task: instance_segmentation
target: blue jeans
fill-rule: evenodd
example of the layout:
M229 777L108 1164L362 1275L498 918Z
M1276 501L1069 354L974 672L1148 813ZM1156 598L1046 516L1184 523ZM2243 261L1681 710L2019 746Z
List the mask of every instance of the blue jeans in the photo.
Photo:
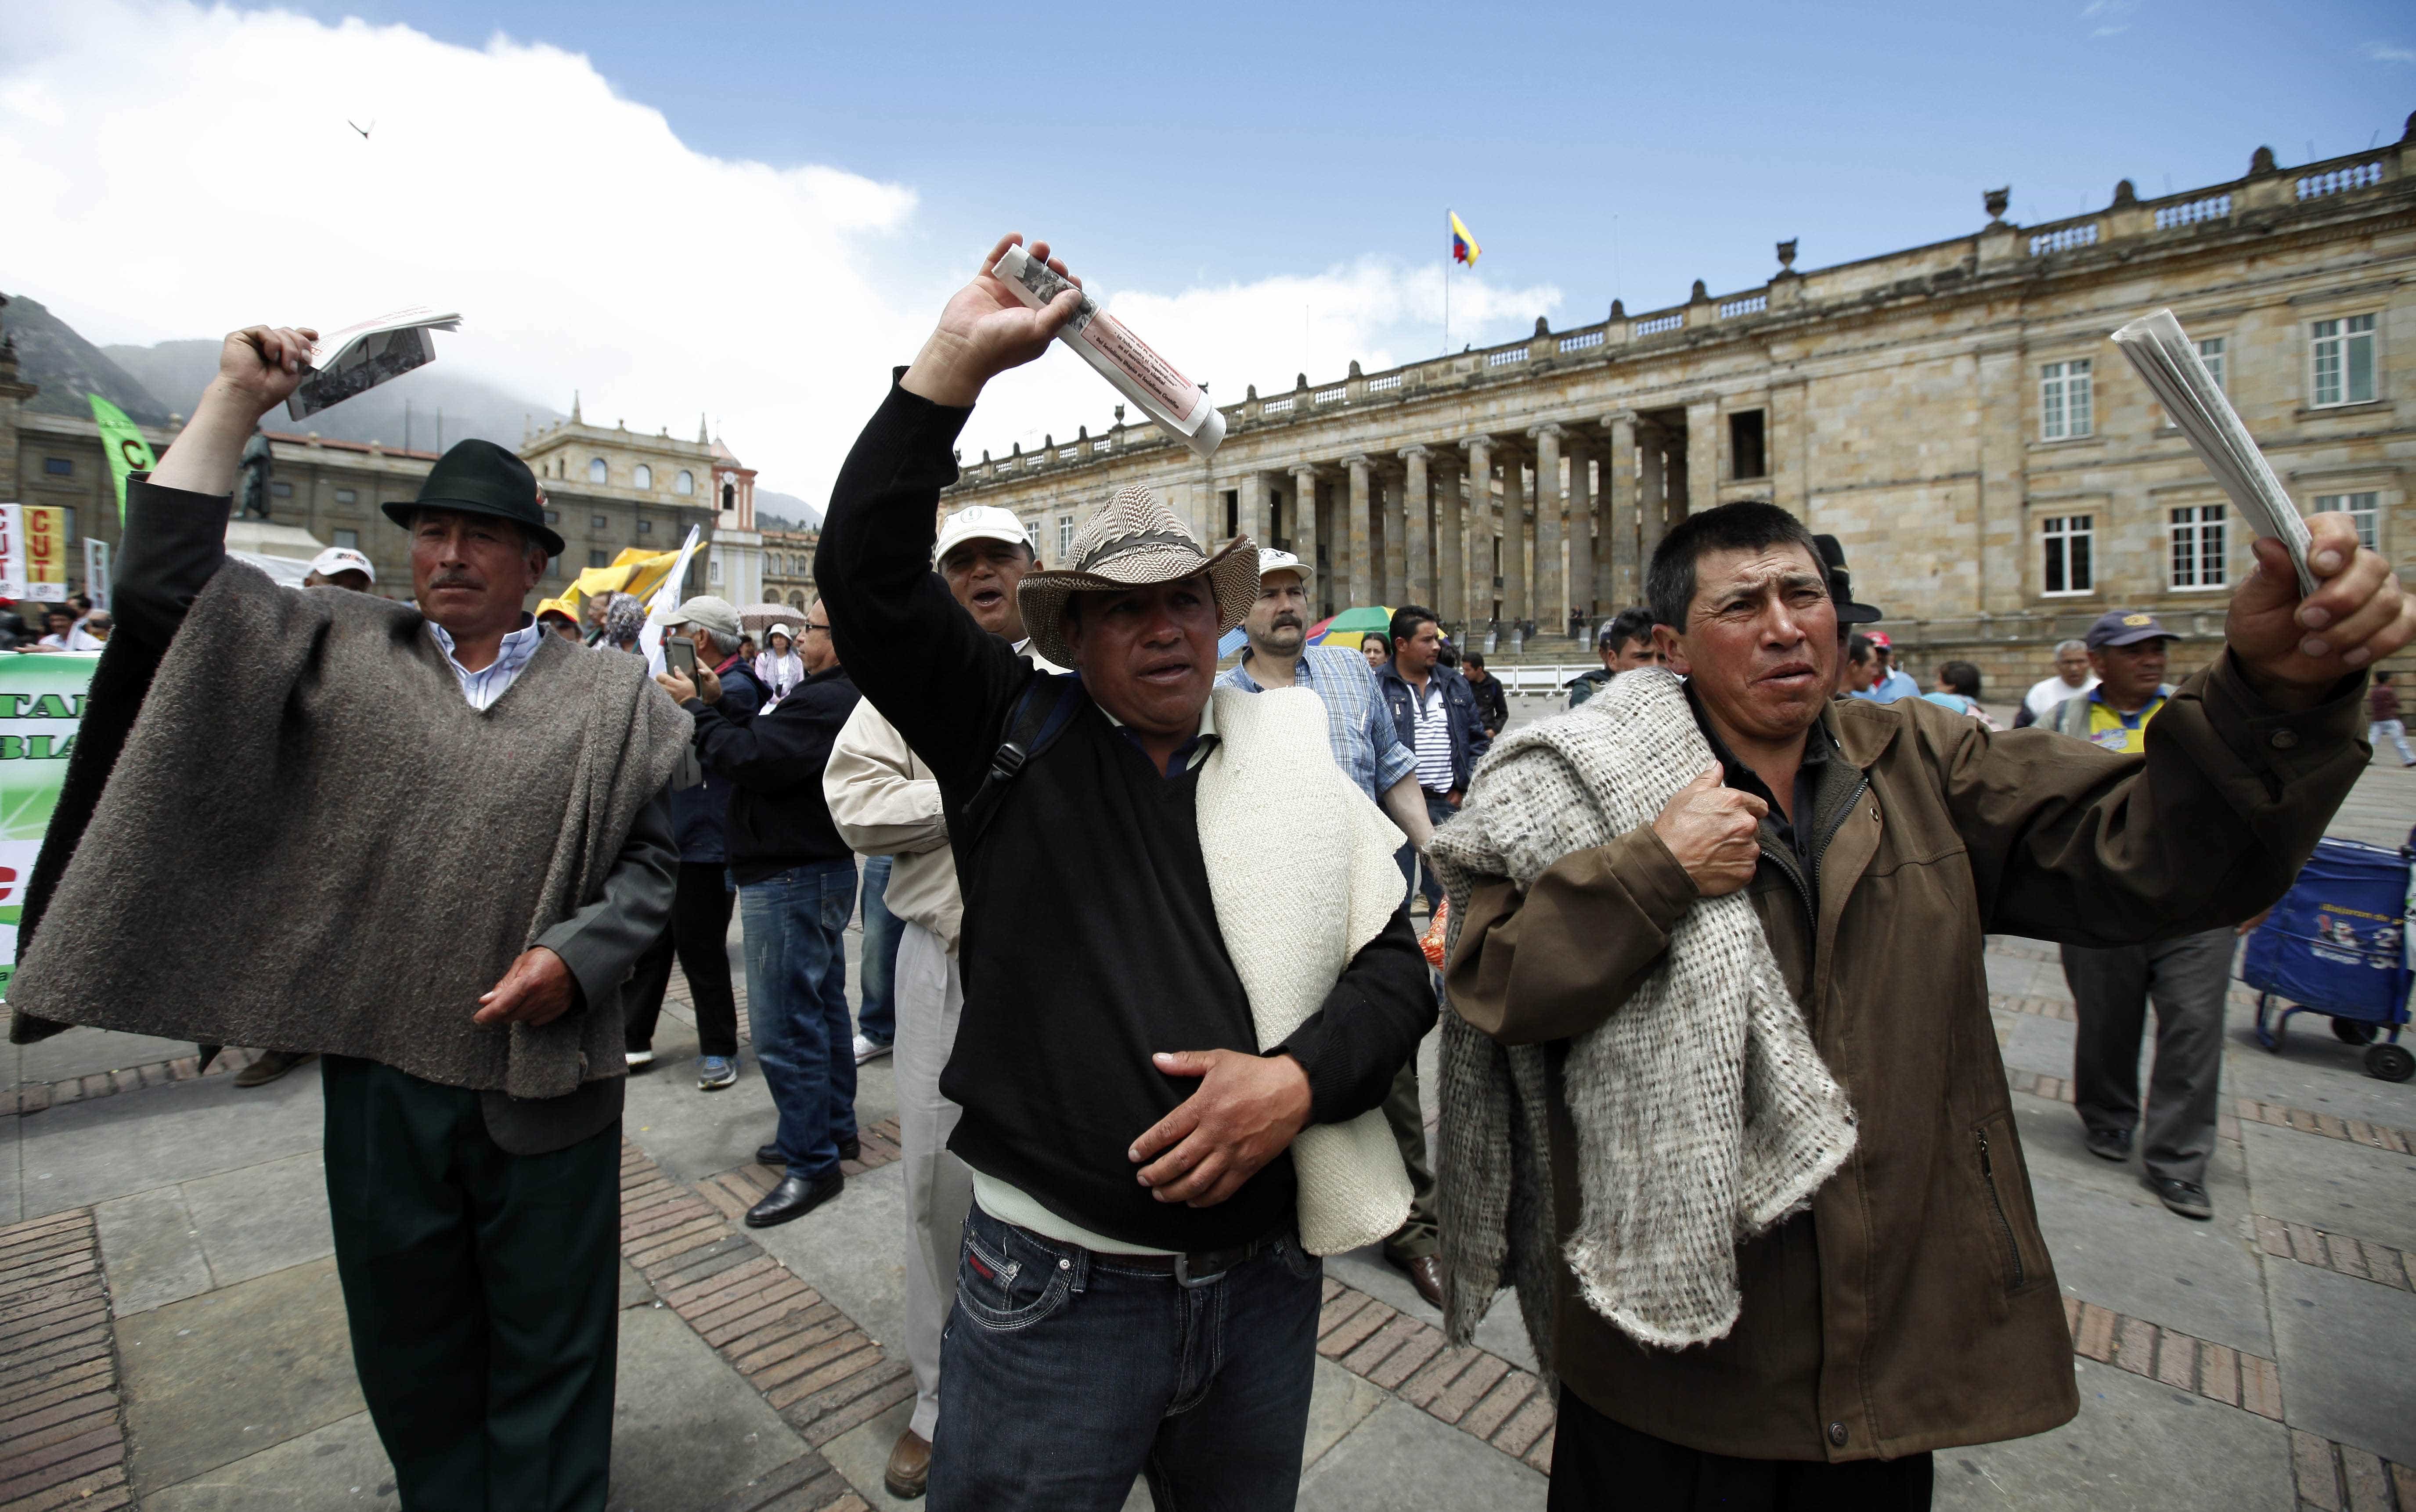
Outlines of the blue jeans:
M1144 1474L1160 1512L1282 1512L1295 1504L1311 1392L1322 1266L1290 1239L1220 1276L1190 1281L1117 1265L1117 1258L1058 1243L997 1220L975 1205L966 1222L954 1305L942 1345L939 1414L929 1484L930 1512L1115 1512Z
M1438 827L1460 812L1442 796L1430 793L1423 793L1429 821ZM1440 880L1428 866L1417 878L1418 885L1430 908L1441 901L1443 892ZM1396 856L1402 870L1406 885L1417 870L1419 859L1413 848L1404 844Z
M853 909L856 876L853 859L803 865L739 889L749 999L747 1011L755 1055L778 1113L777 1142L790 1174L818 1180L838 1170L838 1142L854 1137L856 1077L845 990L844 930Z
M863 868L861 888L863 932L860 969L861 994L856 1031L881 1045L893 1045L897 1034L893 985L895 962L903 923L885 907L885 892L891 874L894 857L882 855L867 858Z

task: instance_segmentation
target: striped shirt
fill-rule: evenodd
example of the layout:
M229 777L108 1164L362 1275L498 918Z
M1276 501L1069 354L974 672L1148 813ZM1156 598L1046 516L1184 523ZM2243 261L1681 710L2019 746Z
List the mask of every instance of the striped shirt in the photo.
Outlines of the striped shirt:
M1356 651L1331 647L1304 647L1295 670L1295 683L1315 692L1327 708L1329 747L1336 763L1368 797L1381 802L1382 794L1412 770L1415 758L1401 744L1394 719L1364 657ZM1218 684L1254 693L1264 690L1247 671L1255 653L1246 650L1242 662L1220 676Z
M505 635L494 661L476 673L464 667L455 657L455 642L441 624L429 619L427 628L453 672L467 702L475 710L485 711L503 696L534 655L546 632L545 627L533 622Z
M1430 794L1442 794L1454 788L1454 768L1448 708L1440 678L1429 674L1422 693L1415 684L1409 684L1414 708L1415 769L1420 787Z

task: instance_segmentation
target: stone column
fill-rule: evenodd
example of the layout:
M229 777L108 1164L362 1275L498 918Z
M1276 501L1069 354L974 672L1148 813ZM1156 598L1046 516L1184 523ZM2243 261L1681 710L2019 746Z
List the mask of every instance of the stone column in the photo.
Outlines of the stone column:
M1364 454L1353 454L1346 458L1349 491L1346 516L1349 560L1347 578L1337 567L1337 575L1347 582L1350 606L1373 603L1370 566L1370 460Z
M1533 617L1528 564L1529 529L1528 524L1529 491L1524 460L1514 453L1503 457L1501 539L1501 570L1504 622L1518 622Z
M1402 517L1403 567L1399 578L1401 597L1407 602L1424 604L1442 612L1433 590L1433 569L1430 554L1429 510L1433 503L1428 463L1433 452L1423 445L1400 449L1405 470Z
M1494 596L1492 491L1493 442L1489 436L1477 436L1460 443L1467 455L1466 546L1466 618L1480 642L1482 627L1491 617Z
M1406 590L1408 565L1406 488L1402 473L1388 458L1379 462L1375 478L1381 507L1382 567L1375 601L1397 604L1408 601Z
M1665 452L1667 442L1662 427L1653 422L1639 420L1637 427L1638 478L1635 490L1638 512L1636 580L1638 602L1642 599L1651 558L1667 530L1670 507Z
M1545 424L1529 431L1535 443L1535 501L1533 595L1530 615L1538 621L1541 633L1557 636L1565 632L1569 595L1563 591L1563 534L1562 517L1565 497L1562 477L1563 446L1568 432L1559 424Z
M1634 411L1622 410L1604 416L1601 422L1609 438L1599 500L1605 527L1600 548L1607 569L1606 610L1613 612L1640 601L1640 571L1638 552L1638 418Z
M1705 396L1689 401L1686 407L1688 483L1684 504L1687 514L1708 510L1717 503L1717 490L1720 479L1719 459L1718 403L1715 397Z
M1294 481L1294 535L1297 554L1318 570L1312 580L1312 604L1332 603L1332 577L1343 569L1342 544L1321 528L1329 522L1321 518L1317 499L1317 470L1313 464L1296 464L1291 469ZM1318 563L1318 548L1321 541L1326 546L1330 566Z
M1572 431L1563 445L1568 463L1567 524L1567 596L1571 606L1578 610L1590 623L1594 614L1598 595L1593 541L1594 513L1591 470L1593 447L1585 433Z
M1268 520L1268 477L1264 472L1253 471L1242 476L1238 482L1238 534L1256 541L1266 538Z
M1432 473L1435 517L1435 608L1446 622L1464 627L1468 619L1467 582L1464 547L1467 529L1467 507L1462 492L1461 458L1448 446L1434 452L1428 461Z

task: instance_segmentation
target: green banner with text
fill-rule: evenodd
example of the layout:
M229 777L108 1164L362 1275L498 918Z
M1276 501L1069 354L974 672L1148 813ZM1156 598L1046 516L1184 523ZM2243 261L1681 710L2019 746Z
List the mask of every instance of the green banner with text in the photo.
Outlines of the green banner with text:
M0 999L4 999L14 967L23 893L56 804L79 728L98 654L0 654Z
M134 471L148 471L156 465L154 456L139 427L116 406L98 394L87 396L115 486L121 523L124 518L128 476Z

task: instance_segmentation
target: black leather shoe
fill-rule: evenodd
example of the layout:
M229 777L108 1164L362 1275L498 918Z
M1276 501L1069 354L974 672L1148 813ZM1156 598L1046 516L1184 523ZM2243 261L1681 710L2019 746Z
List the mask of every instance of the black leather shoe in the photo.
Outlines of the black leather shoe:
M755 1155L756 1163L778 1168L786 1165L777 1143L767 1143L759 1147ZM860 1140L852 1138L838 1142L838 1156L843 1160L860 1159Z
M2102 1158L2118 1162L2126 1161L2130 1156L2133 1137L2129 1131L2106 1132L2089 1130L2085 1136L2085 1142L2089 1152Z
M2212 1215L2211 1201L2202 1186L2175 1178L2151 1177L2147 1183L2167 1207L2177 1215L2196 1220L2210 1220Z
M820 1182L811 1182L795 1175L785 1176L773 1190L745 1214L745 1224L750 1228L764 1228L778 1225L801 1217L839 1194L844 1185L844 1174L834 1172Z

